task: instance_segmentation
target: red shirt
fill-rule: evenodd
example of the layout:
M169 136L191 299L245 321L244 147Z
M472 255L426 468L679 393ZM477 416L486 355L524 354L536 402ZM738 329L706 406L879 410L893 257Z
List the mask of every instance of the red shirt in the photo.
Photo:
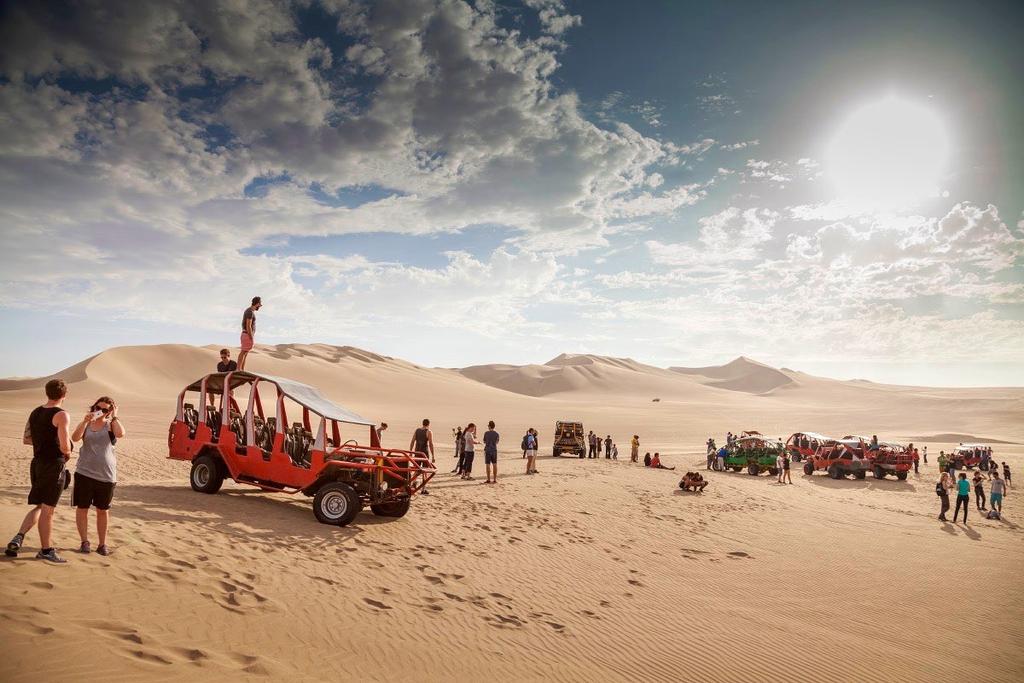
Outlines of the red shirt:
M660 457L656 456L655 455L652 459L651 463L651 467L656 467L660 466Z

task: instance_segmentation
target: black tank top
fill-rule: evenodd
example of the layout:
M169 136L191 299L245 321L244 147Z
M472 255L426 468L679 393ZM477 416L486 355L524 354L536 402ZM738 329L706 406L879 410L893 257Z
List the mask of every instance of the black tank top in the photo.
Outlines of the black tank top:
M63 412L62 408L56 407L48 408L40 406L31 413L29 419L30 432L33 446L33 458L40 458L63 459L63 454L60 449L58 441L58 430L53 424L53 418L58 412Z
M421 428L416 429L414 436L415 450L419 452L429 455L428 448L428 428Z

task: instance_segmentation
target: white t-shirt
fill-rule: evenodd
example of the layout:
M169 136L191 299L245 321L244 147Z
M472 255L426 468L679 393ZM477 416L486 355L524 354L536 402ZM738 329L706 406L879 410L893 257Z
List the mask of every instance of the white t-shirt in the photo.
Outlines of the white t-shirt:
M474 452L474 438L472 433L467 431L464 435L464 452L469 453Z

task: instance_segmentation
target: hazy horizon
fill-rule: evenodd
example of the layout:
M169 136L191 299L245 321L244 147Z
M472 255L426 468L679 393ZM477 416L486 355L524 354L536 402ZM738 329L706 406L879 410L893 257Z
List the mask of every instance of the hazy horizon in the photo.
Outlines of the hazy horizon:
M241 315L253 295L263 296L256 342L277 344L305 338L358 347L432 366L541 362L565 351L631 357L657 366L718 364L741 355L823 376L931 386L1024 386L1024 90L1019 83L1024 63L1024 5L1012 2L617 3L552 0L465 3L460 0L130 3L5 3L0 10L0 226L6 245L0 256L0 376L45 375L109 346L214 340L237 350Z

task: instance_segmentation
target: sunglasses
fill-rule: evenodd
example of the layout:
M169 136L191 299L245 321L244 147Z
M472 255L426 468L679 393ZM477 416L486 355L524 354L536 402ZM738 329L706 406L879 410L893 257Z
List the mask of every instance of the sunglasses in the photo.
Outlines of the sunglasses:
M104 408L97 405L94 405L92 408L93 411L98 410L105 414L107 414L112 411L112 407L108 407L110 406Z

